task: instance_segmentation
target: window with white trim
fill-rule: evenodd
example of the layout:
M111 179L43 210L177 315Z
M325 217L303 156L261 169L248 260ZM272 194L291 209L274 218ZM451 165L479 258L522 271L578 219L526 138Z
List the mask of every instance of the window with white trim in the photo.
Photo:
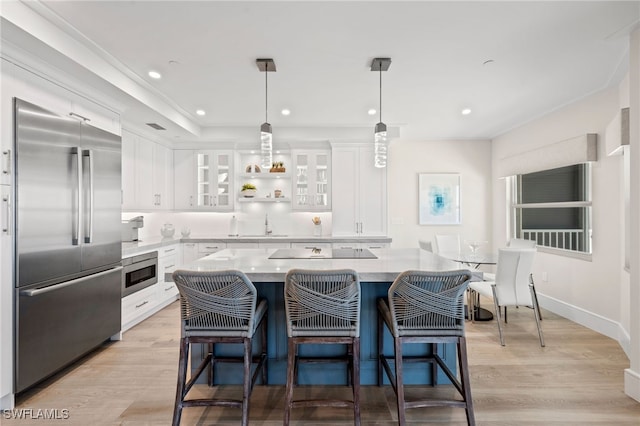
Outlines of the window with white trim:
M514 176L510 177L512 206L511 229L511 237L536 241L538 246L567 251L590 254L592 249L591 238L592 231L591 216L592 212L591 191L591 166L589 162L575 165Z

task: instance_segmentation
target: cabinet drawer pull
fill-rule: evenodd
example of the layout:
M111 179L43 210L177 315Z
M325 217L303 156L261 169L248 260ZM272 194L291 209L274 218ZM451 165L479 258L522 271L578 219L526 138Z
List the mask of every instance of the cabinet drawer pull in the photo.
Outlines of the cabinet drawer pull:
M170 264L172 265L169 265L164 268L165 270L175 267L175 264Z
M144 302L139 305L135 305L136 310L137 309L149 303L149 301L145 300Z
M380 249L383 247L379 246L371 246L368 248L373 249Z
M174 287L173 285L168 287L167 287L163 290L167 291L171 291Z
M207 246L204 248L209 249L217 249L220 247L216 246Z
M166 249L165 248L164 253L168 253L176 250L174 249L176 248L172 248L170 249Z

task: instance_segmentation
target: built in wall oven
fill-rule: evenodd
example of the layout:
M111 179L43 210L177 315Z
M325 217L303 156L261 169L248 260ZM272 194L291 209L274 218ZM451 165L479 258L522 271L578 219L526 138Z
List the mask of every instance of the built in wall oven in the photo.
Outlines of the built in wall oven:
M123 270L122 289L122 298L154 284L158 282L158 254L155 250L154 252L146 253L122 259Z

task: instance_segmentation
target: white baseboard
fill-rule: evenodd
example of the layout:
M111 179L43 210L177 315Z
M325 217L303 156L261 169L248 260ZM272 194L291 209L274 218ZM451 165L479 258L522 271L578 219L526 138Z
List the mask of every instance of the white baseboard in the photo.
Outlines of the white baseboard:
M560 300L538 293L538 299L541 307L561 316L577 323L617 341L627 356L629 358L630 350L630 336L622 327L620 323L598 315L579 307L572 305Z
M624 378L625 386L625 393L630 397L640 402L640 374L630 369L626 369Z

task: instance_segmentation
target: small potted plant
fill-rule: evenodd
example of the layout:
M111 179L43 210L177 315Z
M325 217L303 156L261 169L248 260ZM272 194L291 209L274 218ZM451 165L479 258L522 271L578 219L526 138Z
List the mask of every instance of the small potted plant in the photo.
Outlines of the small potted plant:
M256 186L250 183L247 183L242 186L241 193L244 197L251 198L249 197L254 197L257 191L257 190Z
M272 173L284 173L286 170L285 166L284 168L284 163L280 161L281 162L273 162L270 171Z

